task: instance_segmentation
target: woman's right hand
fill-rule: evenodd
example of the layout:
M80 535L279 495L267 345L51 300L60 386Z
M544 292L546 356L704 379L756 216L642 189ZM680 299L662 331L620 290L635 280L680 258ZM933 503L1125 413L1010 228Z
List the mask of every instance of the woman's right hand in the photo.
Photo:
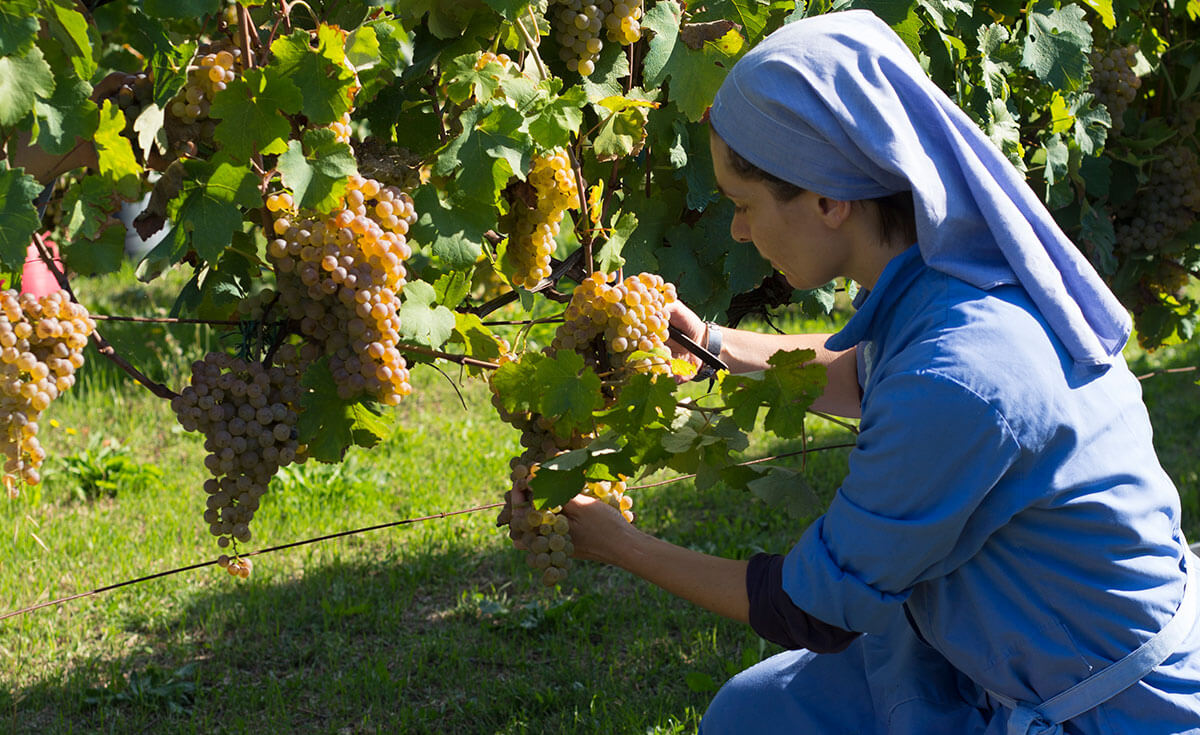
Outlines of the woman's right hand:
M666 307L670 324L695 343L703 345L705 337L706 327L704 321L693 311L681 301L676 300ZM682 360L692 365L698 370L703 364L700 359L674 340L670 339L666 343L671 351L673 358ZM681 381L688 379L680 377Z

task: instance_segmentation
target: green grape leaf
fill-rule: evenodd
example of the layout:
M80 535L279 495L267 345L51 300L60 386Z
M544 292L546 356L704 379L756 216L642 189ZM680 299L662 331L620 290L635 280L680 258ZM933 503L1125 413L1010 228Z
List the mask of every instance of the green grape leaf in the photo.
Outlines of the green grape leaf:
M401 324L399 331L402 337L413 342L434 348L440 347L452 335L455 325L455 314L444 306L436 303L437 295L433 286L423 281L416 280L407 283L403 290L403 303L398 312Z
M514 21L521 17L522 11L529 6L529 0L484 0L484 2L496 12L509 21Z
M672 377L657 377L640 373L634 375L622 389L617 402L611 407L597 414L597 418L614 430L624 434L636 434L652 426L669 427L675 417L677 400L675 395L676 386Z
M1100 18L1105 27L1111 30L1116 27L1116 19L1113 0L1080 0L1086 5L1092 9Z
M88 140L93 136L99 124L99 107L89 99L92 87L87 82L59 76L53 94L48 97L38 99L35 103L35 111L38 117L39 129L37 144L48 153L55 155L64 155L74 148L78 139Z
M66 236L70 239L81 237L87 239L95 239L112 214L119 206L119 199L105 180L95 175L87 175L77 182L66 192L63 201L64 225Z
M836 282L832 281L816 289L798 290L793 292L792 301L799 304L804 313L813 316L823 316L829 314L835 304L836 296Z
M663 278L676 284L682 300L705 317L714 317L727 308L732 294L728 287L727 279L720 266L724 253L718 245L745 247L734 243L729 239L727 220L723 223L706 211L694 228L680 223L670 228L665 235L669 247L658 247L655 251L659 273Z
M145 13L151 17L173 19L183 19L196 18L218 12L221 5L221 0L144 0L143 7Z
M435 186L427 185L417 189L414 196L414 203L419 215L418 221L409 234L410 240L428 244L435 255L453 269L469 269L481 254L485 232L495 224L494 207L465 202L460 198L452 198L448 206L444 204Z
M472 288L471 276L468 272L456 270L440 275L434 283L434 287L437 294L437 303L452 309L456 307L466 298Z
M580 493L585 488L586 478L584 468L578 467L556 470L542 468L530 481L529 486L534 500L539 501L536 507L543 508L552 507L564 504Z
M623 48L617 44L606 44L595 61L595 69L591 75L582 79L579 86L583 88L589 101L594 102L611 96L624 94L623 80L631 74L628 59Z
M1116 237L1111 215L1105 206L1092 206L1085 201L1081 215L1081 225L1079 238L1092 263L1103 276L1111 276L1116 273L1119 265L1115 255Z
M55 89L54 75L41 50L34 46L20 56L8 56L0 57L0 127L9 127L14 125L26 116L34 107L37 97L50 97Z
M600 391L602 381L590 367L585 366L582 356L572 351L561 351L553 357L541 362L534 377L542 389L538 404L539 413L555 417L554 432L561 436L568 436L575 430L586 432L592 430L592 413L603 406L604 399Z
M480 360L495 362L501 355L500 346L491 332L477 315L454 312L455 325L453 334L450 341L463 347L462 354ZM478 374L484 369L468 366L467 370L474 374Z
M83 14L65 4L50 1L44 5L50 11L45 16L46 28L51 38L58 42L80 80L90 80L96 71L97 64L93 56L92 44L88 34L88 23Z
M1088 156L1098 155L1104 148L1112 122L1109 112L1103 106L1093 107L1095 96L1089 92L1069 97L1069 112L1073 120L1073 129L1074 139L1083 155Z
M434 166L434 173L443 176L454 173L459 190L467 199L482 203L494 202L499 191L513 174L522 178L530 165L534 144L529 134L523 131L524 117L518 110L505 106L476 105L463 114L462 121L464 132L455 138L443 149Z
M436 38L443 39L457 38L463 35L475 14L487 8L481 0L457 0L450 2L443 0L408 0L397 5L396 10L402 18L412 21L410 28L420 24L423 16L429 30Z
M733 293L744 293L756 287L766 278L774 272L770 263L758 253L752 245L733 245L726 254L724 262L724 271L729 277L729 290Z
M345 65L344 41L341 30L323 23L318 29L316 49L311 46L309 33L297 29L292 35L280 37L270 46L275 58L270 65L276 76L290 79L299 89L302 95L301 110L311 125L325 125L340 119L352 106L350 91L355 74Z
M701 50L694 51L685 44L677 43L662 72L663 76L671 78L670 95L673 104L692 122L698 122L712 103L715 94L732 65L744 50L744 39L734 28L716 41L706 42Z
M249 69L214 96L210 115L220 120L213 135L231 157L245 161L256 153L279 154L288 152L288 140L291 134L291 125L283 113L297 113L303 102L300 91L290 79L278 76L272 67L266 70Z
M747 488L756 496L765 501L768 505L781 508L792 518L801 520L815 517L822 512L821 502L807 478L802 472L779 466L765 466L765 471L761 476L746 483Z
M549 359L545 355L535 352L525 352L519 360L503 364L491 376L490 383L504 410L514 413L535 411L539 410L542 388L536 377L541 364Z
M63 256L71 272L85 277L113 273L120 270L124 262L124 249L126 233L126 227L117 220L109 220L108 224L100 231L99 236L91 239L80 238L71 241L64 249Z
M341 462L350 446L356 445L370 448L389 436L393 429L393 423L383 416L374 402L363 400L347 401L338 396L336 384L329 368L327 358L323 358L305 371L301 382L308 390L300 399L300 414L297 425L300 443L308 445L309 456L321 462L334 463Z
M176 210L170 218L175 224L173 234L174 256L179 259L191 248L206 262L215 263L230 244L234 233L242 229L242 210L258 206L261 202L257 177L246 167L235 165L226 161L219 161L212 167L211 174L204 178L208 167L202 162L189 167L189 177L185 181Z
M168 37L162 24L149 18L137 9L128 9L124 22L128 29L131 45L148 59L148 69L154 81L153 99L156 104L165 108L170 100L185 83L188 63L198 47L195 41L182 41L176 44Z
M1056 89L1075 90L1082 86L1087 78L1088 64L1087 55L1092 45L1091 29L1084 18L1084 10L1077 5L1069 5L1061 9L1034 8L1027 17L1028 26L1023 49L1022 64L1035 73L1040 80Z
M448 99L459 105L473 98L481 102L490 101L500 87L500 75L504 69L498 62L492 61L477 69L476 64L480 58L479 52L457 56L448 63L442 77L442 84L445 88Z
M918 0L918 5L926 10L938 29L942 31L952 31L956 15L960 14L966 17L970 16L973 9L971 3L960 0Z
M1009 79L1020 62L1020 51L1011 41L1011 34L1006 26L997 23L980 27L978 34L978 49L980 53L980 68L985 89L992 98L1007 99L1009 92Z
M571 141L572 136L578 133L583 121L583 107L587 101L585 91L580 86L572 86L561 95L555 97L541 108L529 123L528 127L530 135L545 149L553 149L567 146Z
M1026 167L1024 161L1024 149L1020 137L1020 127L1009 106L1011 102L997 98L989 101L986 110L987 115L983 127L984 131L995 146L1003 152L1018 170L1024 172Z
M93 141L96 148L100 175L109 182L120 196L131 201L140 197L141 192L140 178L143 170L134 153L130 141L121 134L126 124L124 114L111 100L104 100L103 105L100 109L99 122Z
M286 152L279 156L277 167L285 186L291 189L299 207L324 212L330 211L345 192L348 177L357 171L357 164L350 146L337 140L334 131L326 128L309 130L305 135L303 145L297 140L289 140Z
M40 193L42 188L33 177L26 175L21 170L11 170L6 161L0 158L0 263L5 269L18 271L22 270L30 240L39 227L37 212L32 200Z
M4 6L0 8L0 56L14 56L23 54L33 46L37 36L39 25L36 15L37 7L37 0L6 0Z
M636 106L619 112L610 114L600 127L593 139L593 151L599 161L604 162L626 157L641 149L645 141L647 117L645 112Z
M768 359L769 369L741 375L726 374L720 378L719 388L733 419L743 431L753 430L760 407L767 406L763 427L784 439L799 436L803 433L805 413L809 405L820 393L825 384L825 369L818 365L805 365L816 356L812 350L779 351Z
M374 26L370 24L365 24L350 32L345 41L344 48L345 60L351 67L357 71L370 69L380 62L381 49L379 39Z
M612 227L607 233L607 237L594 256L596 268L609 274L625 264L625 260L621 255L623 248L638 227L638 218L633 212L621 212Z
M646 12L642 24L643 28L653 32L643 64L643 82L646 87L658 88L665 79L667 64L675 50L683 11L679 4L673 0L659 1Z

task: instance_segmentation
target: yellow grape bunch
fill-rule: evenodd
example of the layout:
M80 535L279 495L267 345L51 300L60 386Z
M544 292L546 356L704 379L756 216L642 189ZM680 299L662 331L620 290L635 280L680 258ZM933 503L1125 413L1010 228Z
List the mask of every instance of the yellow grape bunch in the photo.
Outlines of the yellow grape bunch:
M602 336L613 367L653 374L671 374L671 355L666 343L669 338L669 305L677 301L676 288L657 274L643 273L610 284L610 275L597 271L583 280L575 290L564 314L564 321L556 331L552 348L581 351L588 359L586 348L597 336Z
M208 118L213 97L237 77L241 61L241 50L236 48L226 48L201 55L196 65L189 68L187 81L183 89L168 105L168 109L172 115L187 124L200 122Z
M552 274L550 265L565 210L579 208L578 190L570 159L562 150L535 156L528 179L536 194L536 206L530 207L519 198L512 203L506 259L512 264L514 285L532 289L540 280Z
M339 206L328 214L297 211L292 197L287 191L270 195L265 204L274 217L273 227L276 237L268 245L268 256L276 271L280 306L304 337L317 343L330 358L330 367L342 398L349 399L365 394L388 405L396 405L412 391L406 362L400 352L400 295L408 275L403 262L413 254L405 236L417 218L411 197L396 187L381 185L378 181L354 175Z
M71 300L66 291L55 291L41 298L11 290L0 291L0 419L5 430L0 438L0 446L5 458L3 482L10 497L17 495L18 480L33 486L40 482L39 470L47 454L37 438L39 426L38 419L51 402L75 383L75 371L84 363L83 351L96 325L83 306Z
M566 64L569 71L576 72L585 77L590 76L595 70L595 60L603 49L604 43L601 36L605 35L610 42L626 46L637 42L641 37L641 21L644 11L644 0L558 0L551 5L556 9L550 15L554 28L555 39L560 47L560 57Z

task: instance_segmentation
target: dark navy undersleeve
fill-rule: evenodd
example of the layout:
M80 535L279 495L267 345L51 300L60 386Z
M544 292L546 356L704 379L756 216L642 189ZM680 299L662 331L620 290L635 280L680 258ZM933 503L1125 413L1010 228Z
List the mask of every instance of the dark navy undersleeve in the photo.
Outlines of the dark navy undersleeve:
M843 650L860 634L844 630L813 617L794 604L782 586L782 569L784 556L760 553L750 558L746 576L746 587L749 600L749 617L751 626L760 637L789 649L807 649L816 653L835 653Z

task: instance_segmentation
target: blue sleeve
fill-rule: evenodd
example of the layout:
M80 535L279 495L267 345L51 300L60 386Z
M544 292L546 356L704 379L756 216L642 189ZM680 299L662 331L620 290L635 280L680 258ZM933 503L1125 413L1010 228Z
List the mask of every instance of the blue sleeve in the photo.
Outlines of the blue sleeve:
M851 452L848 475L825 513L812 524L784 560L783 586L797 606L827 623L850 631L882 632L917 583L947 574L977 551L992 529L970 528L971 515L1017 458L1019 447L1007 422L987 401L955 381L930 371L892 375L873 386L866 400L856 448Z

